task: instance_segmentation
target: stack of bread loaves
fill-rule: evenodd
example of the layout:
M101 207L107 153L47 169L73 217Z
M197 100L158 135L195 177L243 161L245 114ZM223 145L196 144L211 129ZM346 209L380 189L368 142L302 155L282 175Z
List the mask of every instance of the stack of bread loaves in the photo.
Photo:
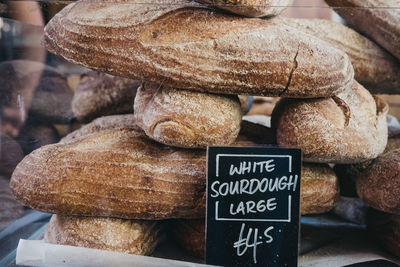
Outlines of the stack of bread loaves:
M354 80L354 71L349 57L339 49L318 38L303 32L277 19L248 18L243 16L266 17L278 14L289 1L247 1L231 2L203 0L216 7L185 0L123 0L105 1L81 0L67 6L51 20L45 29L44 43L48 50L74 62L98 71L142 81L137 91L134 106L134 115L119 115L100 118L67 136L58 144L45 146L28 155L16 168L11 183L14 194L25 204L36 209L57 214L52 219L45 236L48 242L115 250L133 253L150 254L159 239L160 219L198 219L177 222L174 230L182 244L188 244L194 229L201 240L188 249L197 254L204 253L204 226L205 206L206 147L212 145L255 145L238 137L242 116L237 94L291 98L280 101L272 116L278 146L301 147L306 162L303 166L301 186L301 214L320 213L331 210L338 196L338 184L336 176L326 163L355 163L377 157L385 148L387 137L386 113L387 107L384 102L370 93ZM244 16L228 13L217 8L222 8Z

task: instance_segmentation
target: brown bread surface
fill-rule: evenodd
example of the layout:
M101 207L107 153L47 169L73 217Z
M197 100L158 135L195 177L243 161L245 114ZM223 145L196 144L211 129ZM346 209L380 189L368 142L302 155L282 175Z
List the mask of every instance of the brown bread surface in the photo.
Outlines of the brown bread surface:
M368 36L374 40L380 45L386 49L400 60L400 0L325 0L330 6L335 7L335 11L347 22L360 32Z
M388 134L386 115L388 111L388 105L380 98L372 95L358 83L354 81L351 89L331 98L309 99L304 100L290 99L282 99L275 108L272 115L272 126L276 130L277 144L282 147L302 148L304 162L336 163L347 164L361 162L378 157L384 150L387 142Z
M86 0L70 4L55 16L45 27L44 44L48 50L69 60L99 71L130 78L154 82L176 88L226 94L240 94L295 97L305 98L331 96L343 91L351 84L355 72L347 55L324 41L285 25L266 20L240 17L220 12L201 4L188 1L158 0L144 0L100 2Z
M367 38L350 28L340 23L334 21L321 19L307 19L279 18L280 22L312 35L325 41L344 51L349 56L354 68L355 74L354 78L372 93L377 94L400 94L400 62L388 52Z
M142 255L150 255L154 250L160 238L160 231L161 229L160 222L153 221L131 220L127 220L111 218L71 216L59 215L53 215L44 234L44 240L48 243L74 246L114 251L118 252Z
M320 164L303 163L301 176L300 199L300 211L301 215L312 214L318 214L327 212L334 208L339 196L339 185L338 180L333 170L328 165Z
M232 0L200 0L199 2L207 3L222 9L230 11L237 14L246 16L251 17L268 17L275 16L281 13L288 6L292 4L293 0Z
M400 149L397 149L384 154L377 158L356 180L356 187L358 196L369 206L381 211L400 215L400 202L399 198L400 192Z
M204 216L205 202L204 198L206 158L204 150L186 150L167 147L149 140L139 128L134 126L101 130L94 132L87 126L82 134L75 133L75 138L65 139L61 143L44 146L34 151L24 158L13 173L11 181L11 187L14 194L21 202L37 210L59 214L110 217L133 219L199 218Z
M134 100L138 86L140 85L140 81L119 77L93 71L83 74L72 99L72 111L79 121L88 122L95 118L108 115L132 112Z
M235 141L239 133L242 116L240 102L236 96L219 95L171 88L152 83L143 83L140 87L135 99L134 110L134 114L138 126L142 128L149 137L158 142L175 147L194 148L203 148L214 145L229 145Z

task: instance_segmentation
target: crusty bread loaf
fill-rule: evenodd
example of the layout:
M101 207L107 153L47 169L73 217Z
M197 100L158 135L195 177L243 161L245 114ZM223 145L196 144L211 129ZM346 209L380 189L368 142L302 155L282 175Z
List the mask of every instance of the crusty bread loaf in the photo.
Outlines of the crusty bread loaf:
M147 135L154 140L164 144L177 147L194 148L203 148L214 145L229 145L235 141L239 133L242 114L240 103L236 96L220 95L177 89L163 86L153 83L148 83L144 82L139 88L135 99L134 108L134 114L138 126L142 128Z
M132 112L134 100L137 88L140 84L139 81L110 75L93 71L83 74L75 92L72 102L72 110L74 114L79 121L88 122L95 118L108 115Z
M297 97L305 98L329 96L335 95L349 87L355 74L348 55L325 42L288 26L266 20L245 18L218 12L211 8L194 2L179 0L142 0L102 2L81 0L66 7L51 20L45 28L44 43L48 50L69 60L100 71L120 76L152 82L175 88L204 91L218 93Z
M367 213L367 225L368 229L373 235L382 247L396 256L400 258L400 216L386 213L373 209L369 209Z
M354 68L355 74L354 78L371 92L375 94L400 94L400 62L394 57L372 41L350 28L340 23L331 20L317 19L305 19L283 18L276 18L281 22L319 38L330 43L339 49L343 50L349 56Z
M292 0L234 0L199 0L199 2L207 3L222 9L230 11L237 14L246 16L251 17L266 17L275 16L279 14L288 6L294 1Z
M310 162L333 163L356 163L375 158L384 151L387 141L388 132L386 118L388 107L386 103L378 97L374 97L358 83L354 81L351 89L331 98L298 100L294 99L284 99L279 102L273 111L272 120L272 126L276 130L277 144L283 147L302 148L304 161Z
M74 246L114 251L118 252L142 255L150 255L154 250L159 241L160 237L161 227L160 222L154 221L132 220L127 220L111 218L71 216L59 215L53 215L44 234L44 240L48 243Z
M358 196L369 206L382 211L400 215L400 201L399 197L400 193L400 149L397 149L382 155L373 161L373 163L356 179L356 187Z
M174 238L180 247L191 255L204 260L205 254L205 219L188 220L186 219L175 220L171 221L170 227L172 231Z
M137 127L131 127L105 130L100 130L95 133L90 133L90 128L83 129L87 133L80 134L76 133L74 138L58 144L47 145L36 150L24 158L14 171L11 181L11 187L15 196L23 203L37 210L59 214L110 217L133 219L199 218L204 216L205 208L205 182L206 156L204 150L186 150L167 147L152 141Z
M301 215L310 214L317 214L327 212L334 208L339 196L339 187L338 180L333 170L329 166L321 164L316 164L304 163L302 167L300 194L300 211Z
M335 7L335 11L357 30L373 39L379 44L390 52L400 60L400 0L325 0L330 6Z

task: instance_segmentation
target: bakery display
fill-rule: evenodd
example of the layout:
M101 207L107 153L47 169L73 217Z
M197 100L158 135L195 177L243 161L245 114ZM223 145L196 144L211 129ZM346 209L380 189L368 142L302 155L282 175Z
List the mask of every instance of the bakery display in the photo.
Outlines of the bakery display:
M23 159L13 173L10 184L14 194L21 202L37 210L59 214L94 216L107 216L129 219L198 218L204 216L205 200L204 202L206 156L203 150L186 150L167 147L152 141L137 127L105 130L100 130L94 134L79 137L69 142L63 142L42 147L34 151Z
M236 96L220 95L183 90L167 87L152 83L143 83L138 90L135 100L134 109L134 114L137 124L151 139L164 144L177 147L194 148L206 148L207 146L224 145L228 145L234 142L238 135L242 118L242 113L240 103Z
M355 80L351 89L330 98L300 100L296 99L282 99L275 108L272 115L272 126L276 132L277 144L282 147L302 148L303 158L305 162L336 163L347 164L360 162L375 158L384 151L387 141L388 131L386 117L388 106L381 98L372 95Z
M325 0L344 20L357 30L362 33L370 37L380 45L386 49L400 60L400 0Z
M84 122L89 122L94 119L103 116L126 113L131 113L133 110L133 104L137 88L140 84L140 81L123 78L93 71L87 73L82 75L72 100L72 111L78 120Z
M155 82L169 87L227 94L242 94L309 98L332 96L344 91L352 82L354 73L350 60L346 54L325 42L285 25L266 20L245 18L218 12L211 8L194 2L165 0L155 2L151 0L141 1L136 0L127 2L118 1L103 3L88 1L80 1L71 4L62 10L45 27L44 44L49 51L74 62L96 70L129 78ZM118 12L118 19L114 18Z
M48 225L44 235L44 241L48 243L74 246L114 251L118 252L142 255L150 255L153 251L161 238L162 230L162 225L158 222L154 221L132 220L127 220L112 218L88 217L73 216L53 215Z
M305 19L283 18L277 18L278 21L319 38L342 50L349 56L354 68L354 78L372 93L379 94L400 94L400 62L394 57L372 41L350 28L340 23L334 21L322 19Z
M198 2L203 2L222 9L227 10L240 15L251 17L268 17L275 16L279 14L288 6L292 4L293 0L243 0L239 1L229 0L201 0Z
M380 7L382 0L326 0L344 6L355 2L351 9L337 9L340 14L352 13L354 17L342 17L356 28L362 29L368 20L371 27L361 33L333 21L280 18L279 13L293 1L289 0L203 0L195 1L173 0L121 0L101 1L79 0L71 3L50 20L44 30L43 45L54 54L46 56L46 63L57 68L48 67L41 63L20 60L0 63L3 85L0 91L0 161L0 173L11 178L11 191L22 204L41 211L54 213L45 234L45 242L145 255L160 256L154 249L163 236L165 223L183 250L204 260L205 240L207 146L287 147L301 148L303 153L299 211L306 227L336 226L362 229L365 205L393 214L391 219L400 214L398 197L400 185L397 171L400 160L398 137L388 139L387 102L370 93L398 93L400 89L400 62L396 56L398 11ZM252 214L254 201L246 201L248 192L242 187L237 195L238 209L230 214L236 216L241 209L249 231L261 230ZM285 225L298 215L297 203L280 207L295 217L282 218L278 212L266 220L257 206L261 221L273 221ZM233 157L243 171L243 185L255 186L256 175L247 175L246 156ZM274 245L283 240L287 244L298 244L287 239L296 236L297 225L292 235L283 234L277 226ZM395 227L379 221L384 217L378 214L369 222L370 230L375 224L395 233ZM275 189L268 189L280 191L288 176L275 177ZM290 173L294 165L289 155L273 155L286 158L276 163L279 168L288 159ZM6 208L15 208L16 215L20 209L5 197ZM232 239L239 254L243 229L238 239ZM227 176L225 185L233 185L237 176ZM216 170L229 166L216 158ZM361 198L345 199L338 194L353 196L357 193ZM386 238L383 242L395 248L397 243ZM314 249L315 244L306 239L306 249ZM322 234L315 243L327 242ZM393 8L399 0L388 0ZM244 250L251 250L247 239ZM388 34L382 38L378 35L383 32ZM27 36L23 42L34 40ZM221 220L232 220L224 215Z

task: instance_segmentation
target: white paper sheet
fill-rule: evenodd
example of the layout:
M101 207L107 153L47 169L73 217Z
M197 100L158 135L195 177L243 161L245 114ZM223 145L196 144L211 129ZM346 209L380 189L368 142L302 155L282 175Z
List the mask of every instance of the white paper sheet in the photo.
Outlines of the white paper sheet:
M108 251L61 245L48 244L41 240L27 240L21 239L17 248L16 265L39 266L53 266L57 267L60 266L65 267L90 266L103 267L116 266L155 267L164 266L162 267L175 266L179 267L183 266L194 267L211 266L202 264L187 262L151 257L120 253Z

